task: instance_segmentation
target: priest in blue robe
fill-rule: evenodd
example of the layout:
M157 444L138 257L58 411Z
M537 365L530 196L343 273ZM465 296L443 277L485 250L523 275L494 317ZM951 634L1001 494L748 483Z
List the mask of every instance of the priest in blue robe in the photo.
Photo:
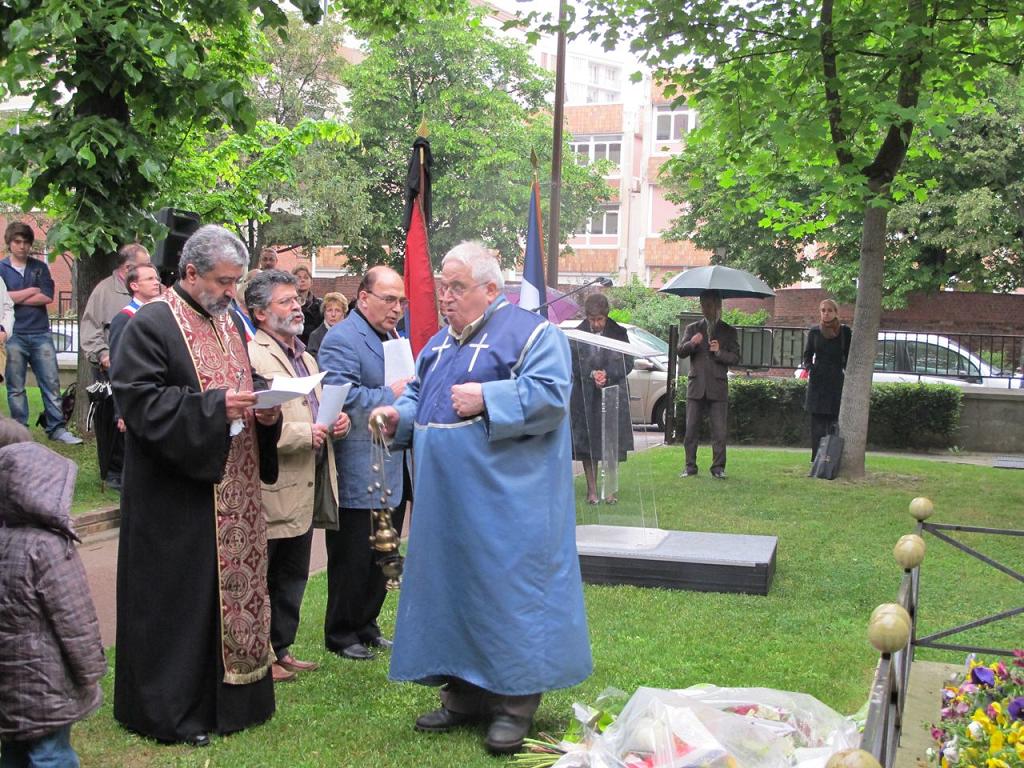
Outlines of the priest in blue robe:
M496 755L520 750L544 691L573 686L590 676L592 666L575 538L575 512L568 413L571 390L571 364L567 340L560 330L539 316L510 304L502 294L503 281L499 264L480 243L462 243L443 259L439 300L449 324L426 345L417 362L417 375L394 405L377 408L371 415L398 447L413 444L415 504L390 669L390 679L441 686L441 707L418 718L415 728L436 733L471 723L487 724L486 747Z

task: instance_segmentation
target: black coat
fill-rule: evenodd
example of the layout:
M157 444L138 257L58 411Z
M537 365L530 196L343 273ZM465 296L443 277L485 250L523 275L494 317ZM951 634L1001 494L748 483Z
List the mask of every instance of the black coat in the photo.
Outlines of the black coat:
M803 366L809 370L809 380L805 402L805 410L813 414L838 416L841 400L846 365L853 331L848 326L842 325L836 338L826 339L818 326L812 327L809 331L803 357Z
M633 368L633 357L573 340L570 344L572 354L573 384L570 407L574 459L602 459L602 423L601 419L602 389L593 382L592 371L603 370L607 373L606 388L618 384L618 461L626 460L626 452L633 449L633 437L629 406L629 394L626 378ZM609 318L601 335L608 338L629 343L626 329ZM589 322L584 320L576 329L591 332Z

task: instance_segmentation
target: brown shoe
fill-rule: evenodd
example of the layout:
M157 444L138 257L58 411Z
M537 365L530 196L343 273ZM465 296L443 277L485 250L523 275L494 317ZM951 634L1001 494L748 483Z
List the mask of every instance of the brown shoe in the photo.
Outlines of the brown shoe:
M315 662L311 662L299 660L290 654L286 654L277 660L277 664L285 669L294 673L315 671L319 668L319 664Z
M278 662L274 662L272 665L272 674L273 682L276 683L287 682L295 680L297 676L296 673L287 669Z

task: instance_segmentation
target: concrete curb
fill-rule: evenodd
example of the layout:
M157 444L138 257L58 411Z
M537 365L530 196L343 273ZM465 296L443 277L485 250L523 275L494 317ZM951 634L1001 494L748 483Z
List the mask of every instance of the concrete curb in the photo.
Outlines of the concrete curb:
M120 519L120 511L119 506L111 506L94 510L72 518L75 529L79 537L83 539L105 531L119 527Z

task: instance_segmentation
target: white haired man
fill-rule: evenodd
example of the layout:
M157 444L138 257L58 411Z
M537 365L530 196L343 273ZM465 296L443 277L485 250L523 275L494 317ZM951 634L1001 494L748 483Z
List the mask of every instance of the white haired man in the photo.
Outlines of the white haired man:
M414 727L423 732L441 732L476 721L487 724L485 747L497 755L520 750L544 691L576 685L589 676L592 666L575 538L575 512L568 413L571 389L571 364L567 338L540 316L510 304L502 293L503 281L499 264L480 243L463 243L448 252L443 261L438 297L449 324L429 341L417 361L417 375L394 405L375 409L370 419L382 418L397 447L413 442L415 458L415 505L390 671L391 679L441 686L441 707L420 717Z

